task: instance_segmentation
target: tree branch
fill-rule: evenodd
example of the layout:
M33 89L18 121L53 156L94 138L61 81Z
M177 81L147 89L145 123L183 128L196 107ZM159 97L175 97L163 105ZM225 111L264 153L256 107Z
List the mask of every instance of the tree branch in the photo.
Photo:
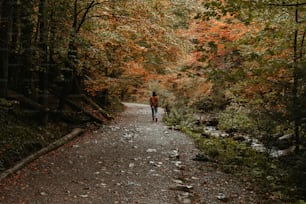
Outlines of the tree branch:
M301 47L300 54L300 58L304 57L303 56L303 53L304 49L303 51L304 46L306 31L306 30L304 30L303 35L301 42Z
M276 4L270 3L272 4L268 4L266 5L272 6L287 7L301 6L306 5L306 1L305 3L301 3L289 4Z
M87 9L87 7L86 7L82 9L81 9L77 12L77 16L78 15L83 12L83 11ZM91 7L93 7L99 4L105 3L109 1L104 1L102 2L97 3L99 2L97 2Z
M100 18L111 17L111 15L105 15L107 14L103 15L96 15L90 16L87 18Z
M75 29L77 25L77 15L78 17L77 8L77 4L78 0L75 0L74 5L74 10L73 25L74 30Z
M93 1L85 8L85 11L78 26L76 30L76 33L78 33L81 27L85 21L86 19L87 14L88 14L90 9L99 4L100 4L100 3Z

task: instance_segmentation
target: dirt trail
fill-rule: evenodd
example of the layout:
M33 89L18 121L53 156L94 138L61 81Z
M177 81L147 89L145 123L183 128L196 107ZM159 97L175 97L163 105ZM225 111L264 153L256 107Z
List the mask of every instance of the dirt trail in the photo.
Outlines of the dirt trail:
M128 204L155 204L194 203L260 203L259 199L248 184L242 182L230 175L221 172L212 167L210 163L198 162L192 160L198 152L192 140L182 133L170 130L161 122L155 123L151 121L149 106L137 104L125 104L127 108L112 124L106 125L98 130L87 134L68 144L48 154L41 157L13 176L4 180L0 184L0 203L88 203L111 204L121 203Z

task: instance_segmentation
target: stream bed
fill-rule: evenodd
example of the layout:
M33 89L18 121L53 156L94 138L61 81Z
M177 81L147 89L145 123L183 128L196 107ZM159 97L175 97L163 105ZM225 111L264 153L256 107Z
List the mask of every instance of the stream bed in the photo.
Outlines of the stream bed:
M263 143L261 143L258 139L254 138L252 138L248 135L239 133L235 133L237 134L233 136L236 137L243 138L242 142L249 144L251 147L259 152L265 152L269 154L270 156L275 158L280 157L286 155L290 152L294 150L294 148L292 147L282 150L275 148L277 147L269 148L265 147ZM203 132L206 136L207 135L218 138L223 138L230 137L230 134L227 133L223 131L218 130L215 126L206 126L203 128Z

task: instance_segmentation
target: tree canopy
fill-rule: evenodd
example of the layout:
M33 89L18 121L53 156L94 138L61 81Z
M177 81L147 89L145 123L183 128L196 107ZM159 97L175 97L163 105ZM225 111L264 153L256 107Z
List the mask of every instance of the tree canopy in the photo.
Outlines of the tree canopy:
M161 98L162 105L169 104L175 108L191 109L193 113L216 114L219 118L219 128L225 131L237 130L265 141L274 135L283 134L293 135L295 150L298 154L305 143L306 121L306 52L305 48L306 22L306 2L302 0L258 0L254 1L238 0L70 0L52 1L48 0L0 0L0 107L15 102L23 109L30 109L29 113L35 115L45 126L51 118L59 118L69 120L71 114L81 112L96 122L103 123L105 119L112 118L109 111L116 101L128 101L147 102L148 92L157 90Z

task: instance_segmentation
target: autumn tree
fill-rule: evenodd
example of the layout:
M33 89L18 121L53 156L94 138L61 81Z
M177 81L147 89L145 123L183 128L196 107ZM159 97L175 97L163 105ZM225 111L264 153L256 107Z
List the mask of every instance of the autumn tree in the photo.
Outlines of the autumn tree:
M301 128L304 117L305 86L303 75L304 71L302 67L305 63L304 45L305 33L305 4L298 1L286 1L280 2L271 0L262 2L248 1L209 1L202 3L206 9L205 19L216 18L220 20L226 16L230 16L244 23L249 29L245 31L243 36L226 46L239 53L239 64L235 64L232 58L225 58L224 63L235 65L230 67L221 68L222 66L215 67L216 73L223 73L225 81L230 82L232 95L237 99L244 97L257 117L258 121L263 122L265 117L268 124L272 120L277 121L272 129L272 125L265 125L270 129L267 134L272 134L279 131L278 127L281 123L283 128L292 126L288 129L294 132L297 152L299 149Z
M104 91L108 89L110 93L124 93L121 91L113 90L114 87L121 87L122 90L126 90L126 84L130 84L128 90L133 91L145 86L147 74L165 74L169 68L175 64L177 60L185 51L186 44L183 39L178 37L173 29L174 16L173 9L173 2L167 1L111 1L104 4L103 9L95 13L90 19L88 26L92 26L97 29L93 33L97 33L94 38L86 38L95 52L83 53L83 56L91 59L97 66L84 65L100 74L90 74L87 83L87 90L92 93ZM85 31L83 36L92 36L92 34Z
M0 59L1 67L1 97L8 97L21 101L45 116L43 121L48 121L48 113L56 113L60 111L54 109L62 110L68 102L67 98L73 94L79 96L78 101L88 93L93 96L97 93L103 96L103 102L109 96L119 96L123 98L124 93L133 92L140 88L144 88L150 74L166 74L187 49L187 43L181 38L177 36L174 29L187 26L189 21L184 18L189 15L189 9L181 9L190 7L189 2L163 0L159 1L112 1L98 0L88 1L70 0L66 1L32 0L25 2L16 0L12 1L1 1L1 37L1 55ZM85 80L86 84L86 92L83 92ZM52 104L50 100L51 94L53 99ZM75 109L75 104L69 103Z

